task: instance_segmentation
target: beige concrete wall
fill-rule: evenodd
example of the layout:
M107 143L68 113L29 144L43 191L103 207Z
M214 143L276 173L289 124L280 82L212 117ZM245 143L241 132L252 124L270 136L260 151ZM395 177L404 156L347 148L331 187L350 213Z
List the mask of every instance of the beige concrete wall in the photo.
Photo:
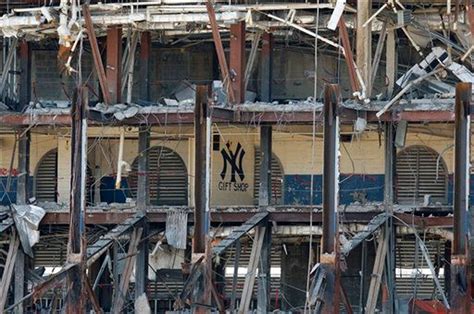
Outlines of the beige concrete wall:
M212 151L212 199L211 205L226 205L253 204L254 183L255 149L257 141L257 136L253 134L244 134L221 133L220 140L220 151ZM221 176L224 165L224 160L221 152L222 148L230 154L230 150L234 155L239 142L242 148L241 151L245 151L242 161L242 168L244 176L242 180L236 173L235 178L235 182L231 182L231 165L227 162L227 168L224 177ZM229 143L229 148L225 145Z
M56 149L58 145L57 136L53 135L31 134L30 155L30 175L34 175L38 164L43 156L52 149ZM0 176L9 171L12 155L14 148L15 136L12 134L4 134L0 136ZM18 162L18 152L16 149L13 164L13 170L16 171Z
M220 126L213 129L214 134L220 134L220 149L212 152L212 183L211 192L213 205L252 205L254 192L254 163L255 149L259 144L258 128L243 126ZM273 151L280 161L285 175L298 174L321 174L323 157L322 130L317 129L314 145L314 160L313 158L311 126L293 126L291 127L275 127L273 139ZM384 174L384 160L383 137L380 146L378 130L365 131L360 137L353 137L352 141L341 143L340 170L346 174ZM41 133L33 133L31 143L30 175L34 175L39 161L51 149L58 148L58 185L59 201L68 203L69 199L71 145L68 130L64 129L57 133L66 135L48 135ZM187 167L189 187L189 204L193 206L194 154L194 141L192 137L192 127L176 127L172 128L157 128L152 130L151 146L166 146L179 154ZM119 128L91 128L90 132L88 161L91 167L99 165L103 175L114 175L116 171ZM453 171L452 125L424 125L410 126L406 142L406 147L413 145L424 145L430 147L442 155L450 173ZM245 151L242 165L245 177L242 181L236 177L237 186L230 182L230 164L223 180L220 175L223 168L223 159L220 151L228 141L233 152L239 142ZM9 170L14 141L14 134L0 134L0 169ZM124 160L131 165L138 154L137 129L127 129L124 150ZM14 169L18 161L15 155ZM163 139L163 136L171 137L173 139ZM342 131L348 132L347 126ZM179 133L181 138L174 138ZM124 176L128 175L125 171Z
M70 137L58 137L58 159L57 166L58 164L57 173L58 176L57 181L57 192L58 194L57 199L59 203L69 204L70 198L70 191L71 169L71 141Z

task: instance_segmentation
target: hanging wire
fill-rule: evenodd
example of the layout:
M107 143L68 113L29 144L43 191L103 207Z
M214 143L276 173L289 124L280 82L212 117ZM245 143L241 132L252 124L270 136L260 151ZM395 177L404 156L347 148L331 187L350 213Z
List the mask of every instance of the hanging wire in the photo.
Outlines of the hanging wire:
M309 244L308 248L309 252L308 259L307 271L306 286L306 299L304 309L305 314L310 310L309 298L310 300L310 277L311 267L313 263L313 245L312 247L313 239L313 222L314 190L314 175L312 174L315 164L315 156L316 124L316 111L317 89L317 83L318 77L317 73L318 69L318 43L319 21L319 0L317 2L316 18L315 29L316 36L315 36L314 59L314 85L313 102L314 100L313 109L312 135L311 154L311 159L310 198L310 217Z

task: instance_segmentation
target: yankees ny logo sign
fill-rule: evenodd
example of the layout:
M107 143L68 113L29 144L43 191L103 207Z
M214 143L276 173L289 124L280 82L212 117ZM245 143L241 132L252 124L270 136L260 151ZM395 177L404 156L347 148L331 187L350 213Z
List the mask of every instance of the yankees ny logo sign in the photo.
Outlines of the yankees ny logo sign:
M242 167L242 163L245 151L239 142L234 153L231 149L231 144L227 141L226 148L221 149L221 154L223 158L224 163L223 168L220 175L222 180L224 180L227 172L228 165L230 165L231 181L229 182L236 183L236 174L238 175L241 181L243 181L245 177L244 172Z

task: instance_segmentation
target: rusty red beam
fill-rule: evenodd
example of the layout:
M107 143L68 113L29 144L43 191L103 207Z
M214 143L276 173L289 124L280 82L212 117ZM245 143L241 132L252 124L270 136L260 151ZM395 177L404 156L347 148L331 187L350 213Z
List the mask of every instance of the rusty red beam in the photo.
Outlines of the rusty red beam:
M213 122L253 123L279 123L304 124L313 122L313 113L306 111L241 111L237 114L232 109L212 108ZM194 120L194 116L193 112L177 112L157 113L142 115L120 121L113 118L97 121L90 113L89 120L91 124L138 125L146 123L151 125L178 124L192 124ZM454 122L454 113L446 111L406 111L408 112L391 113L387 113L382 116L380 120L376 118L375 112L366 112L367 121L372 123L380 121L384 122L405 120L409 122ZM66 114L35 115L14 113L8 114L0 114L0 125L5 126L52 125L71 125L71 120L70 115ZM357 112L351 109L341 109L340 116L341 123L353 123L357 117ZM316 122L322 122L322 117L320 112L316 112Z
M83 4L82 8L85 24L89 38L89 40L91 47L94 63L98 77L100 87L101 87L104 103L108 106L111 102L111 98L107 86L107 81L103 63L98 44L89 8L88 4Z
M262 45L260 57L260 96L262 101L267 102L272 102L272 83L273 65L272 67L273 53L274 40L272 34L268 32L264 32L262 36Z
M230 26L230 72L231 84L235 97L236 103L245 103L245 34L246 32L245 23L246 22L242 21L237 23Z
M469 210L469 186L470 166L471 128L470 111L472 96L472 83L456 83L456 94L455 111L456 115L455 128L454 179L453 216L453 240L452 242L450 300L452 313L471 313L471 267L470 263L471 245L470 240L471 216Z
M387 112L382 115L379 120L376 116L376 112L367 112L367 121L372 122L383 121L381 122L398 121L404 120L410 122L449 122L454 121L455 117L454 112L448 111L404 111L400 112Z
M453 218L448 216L430 217L423 217L410 214L400 213L394 215L409 225L414 225L421 228L436 227L453 227ZM132 211L127 212L121 211L98 211L96 212L88 211L86 215L86 225L99 224L118 224L131 217L136 213ZM269 218L270 221L292 224L309 224L310 215L308 211L308 207L302 206L295 209L300 211L293 211L282 209L270 213ZM225 223L231 224L244 222L251 218L256 213L253 211L248 211L244 206L241 212L211 212L211 222L216 224ZM380 213L380 211L370 211L368 212L352 212L344 214L344 221L352 223L367 223L374 217ZM47 213L41 223L44 225L69 224L69 212L63 212L53 211ZM149 222L154 223L166 223L166 211L148 211L146 215ZM322 215L320 211L313 214L313 223L322 223ZM192 212L189 215L189 222L193 222L194 218Z
M444 216L434 217L426 217L418 216L406 213L399 213L394 215L405 223L409 225L421 228L438 227L453 227L453 217ZM401 225L395 219L393 223Z
M215 48L218 59L222 77L222 80L227 91L229 103L235 103L235 95L230 83L230 78L228 65L227 63L223 46L219 30L213 5L210 0L206 0L206 6L210 23Z
M139 94L141 100L150 101L150 90L151 70L150 66L151 62L150 63L151 49L152 44L151 41L151 33L148 31L141 33L140 48L140 75L138 79L139 83Z
M107 54L106 58L107 64L106 69L107 87L110 94L110 99L112 104L121 103L121 66L122 60L122 31L121 27L117 26L111 26L107 31Z
M348 72L351 86L353 93L361 91L357 77L356 69L351 47L349 37L344 18L341 15L338 25L339 29L339 33L344 51L344 56L346 63L348 67Z

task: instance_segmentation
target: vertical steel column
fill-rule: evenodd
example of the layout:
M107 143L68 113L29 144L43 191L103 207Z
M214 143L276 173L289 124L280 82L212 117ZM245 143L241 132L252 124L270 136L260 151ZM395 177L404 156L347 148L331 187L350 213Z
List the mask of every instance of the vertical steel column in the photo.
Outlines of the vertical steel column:
M151 44L151 35L149 31L141 33L140 48L140 76L141 76L140 80L139 91L140 99L146 101L150 101L150 77L151 71L150 66Z
M260 97L261 101L266 102L272 102L272 76L273 46L273 35L265 31L262 36L261 62L260 65L260 78L259 82L260 88Z
M19 105L18 110L20 111L27 106L28 106L31 99L31 46L26 40L22 40L19 47L20 65L19 95Z
M86 112L87 100L87 88L82 86L77 88L73 101L72 113L71 156L72 160L71 177L70 212L69 235L67 261L73 263L80 263L76 270L68 272L67 279L66 313L82 313L86 303L84 297L85 293L83 277L85 273L84 264L86 247L84 235L85 229L85 188L86 172L87 150L87 116Z
M271 201L271 172L272 150L272 125L262 125L260 128L260 171L259 196L258 203L260 207L265 207L270 205Z
M139 154L137 196L137 207L146 215L146 208L149 204L149 159L150 137L149 127L145 125L141 125L139 133ZM140 72L141 76L139 91L141 100L150 101L150 73L151 37L150 31L141 33L140 50ZM136 264L137 273L136 278L136 290L135 297L138 298L141 294L146 293L148 278L148 258L149 254L148 245L148 222L145 220L142 235L143 239L138 248L139 252L137 257Z
M25 130L19 139L18 152L18 168L19 174L17 178L16 204L26 204L29 197L29 174L30 152L30 147L31 137L29 131ZM24 313L23 303L18 302L24 297L25 289L25 281L26 263L27 259L26 255L22 249L19 249L17 253L15 262L14 301L20 304L14 309L15 313Z
M455 149L454 198L454 220L451 265L451 311L454 313L471 313L471 301L469 245L469 226L470 222L469 207L470 151L470 138L471 134L470 129L470 107L472 96L472 83L456 83L456 90L455 113Z
M139 137L138 150L139 154L138 167L137 198L137 208L141 211L143 215L146 215L146 209L149 204L149 174L148 176L149 162L150 134L149 127L146 125L139 125ZM149 253L148 246L148 222L145 220L143 224L142 238L143 238L138 247L138 253L136 261L136 274L135 297L137 298L141 295L146 292L148 276L148 257Z
M394 195L394 188L396 157L396 150L394 142L395 136L395 130L392 122L386 122L384 126L385 158L384 197L385 212L390 215L393 213ZM396 304L395 301L396 297L395 274L395 248L396 232L392 217L389 217L385 224L385 234L386 236L384 241L388 241L388 248L386 258L386 265L385 272L389 295L388 303L384 306L387 313L394 313Z
M117 26L113 26L107 29L107 49L106 68L107 86L110 96L111 104L115 104L121 102L121 74L122 52L122 29Z
M337 216L339 173L339 159L338 155L339 147L339 128L338 105L340 102L340 96L339 87L333 83L325 87L324 102L324 148L323 181L323 224L322 247L322 253L335 253L335 242L337 234Z
M246 22L242 21L236 24L232 24L230 28L230 77L232 82L231 85L234 92L235 100L236 103L243 103L245 100L245 42L245 23Z
M338 195L339 173L339 127L338 106L341 100L340 93L338 85L331 84L325 86L324 105L324 151L323 174L323 229L320 260L321 268L325 272L324 279L326 281L321 309L321 313L339 313L339 305L340 291L338 254L337 250L338 224L337 219Z
M268 206L271 204L271 196L272 192L271 185L271 172L272 150L272 125L264 125L260 127L260 152L261 156L260 169L259 198L259 202L260 210L266 211ZM257 313L268 313L270 306L271 287L270 283L271 279L270 275L271 261L272 226L269 222L265 227L257 227L260 228L264 228L265 232L261 251L259 267L257 305Z
M30 147L30 143L31 139L30 132L25 129L25 131L20 130L21 136L18 140L19 140L18 149L18 171L19 173L17 179L16 204L26 204L29 197L29 179Z
M194 188L194 198L195 202L194 219L193 253L204 253L206 246L206 238L209 228L209 210L210 184L209 169L210 165L208 160L210 156L210 131L211 126L210 121L210 114L208 104L208 86L197 86L196 92L195 111L195 165Z

